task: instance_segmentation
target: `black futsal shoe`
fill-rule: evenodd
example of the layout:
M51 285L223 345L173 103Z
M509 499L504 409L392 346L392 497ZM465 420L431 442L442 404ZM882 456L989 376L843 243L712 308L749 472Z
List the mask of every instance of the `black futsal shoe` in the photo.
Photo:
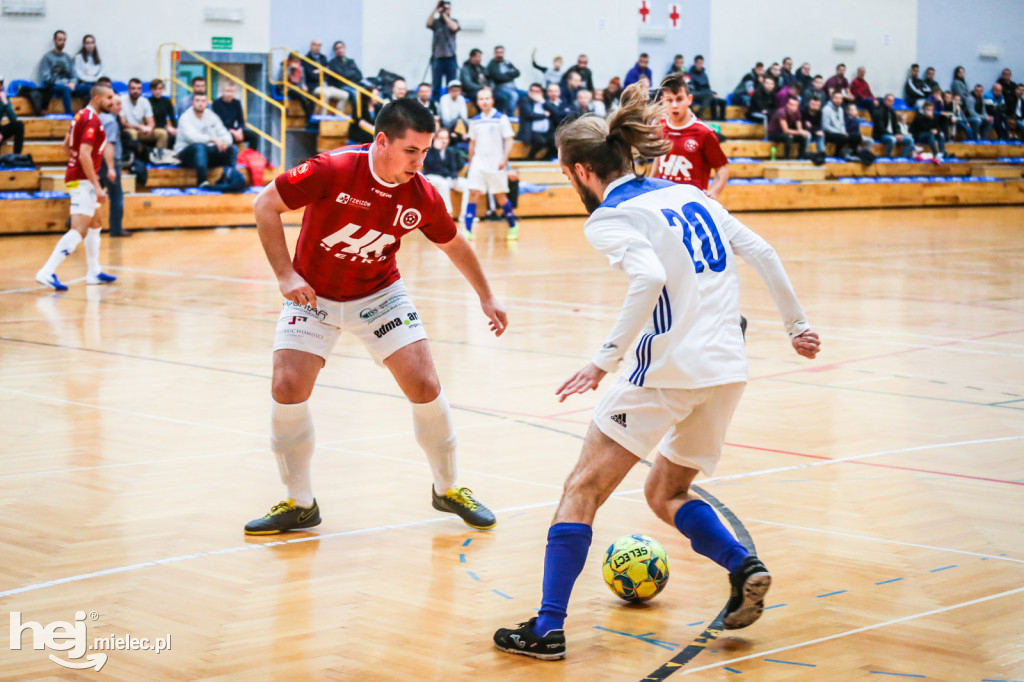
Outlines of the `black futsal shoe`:
M748 324L747 318L741 315L740 324L741 332L743 337L745 341L745 334Z
M463 487L448 489L444 496L436 494L432 485L432 505L436 510L455 514L461 517L464 522L472 528L484 530L490 529L496 526L496 519L493 513L485 506L474 498L470 489Z
M771 584L771 575L761 561L753 554L746 558L740 571L730 574L731 596L726 606L726 613L723 620L725 629L742 629L754 623L761 615L764 609L764 598Z
M533 626L538 618L534 617L527 622L519 624L516 629L500 628L494 633L494 643L497 648L508 653L523 655L543 660L559 660L565 658L565 638L563 630L551 630L543 636L539 636L533 632Z
M281 533L286 531L307 529L318 525L322 522L315 498L311 507L301 507L296 505L293 499L288 499L273 506L268 514L245 525L244 530L246 535L267 535Z

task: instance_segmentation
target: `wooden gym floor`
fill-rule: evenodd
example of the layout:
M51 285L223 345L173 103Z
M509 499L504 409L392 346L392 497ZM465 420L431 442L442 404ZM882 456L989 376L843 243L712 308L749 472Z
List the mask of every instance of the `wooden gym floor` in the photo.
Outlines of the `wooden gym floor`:
M498 513L495 532L476 532L430 508L428 467L412 436L409 409L393 382L350 336L342 338L312 398L318 439L313 478L325 521L315 532L257 539L244 537L241 526L284 496L268 446L270 347L280 298L253 229L144 232L129 240L104 239L104 264L120 281L103 289L76 282L60 297L33 287L32 275L53 247L56 236L4 238L0 261L0 679L638 680L646 676L716 680L1024 680L1024 230L1020 207L752 214L741 217L776 246L824 346L818 361L808 362L793 354L769 297L750 267L741 266L751 380L731 428L719 472L699 484L750 534L776 579L763 620L730 636L707 629L727 598L726 576L647 510L640 491L647 468L639 465L598 515L591 554L570 606L568 659L552 663L507 656L491 648L492 631L530 617L539 603L544 537L563 479L575 461L596 393L557 404L552 391L587 360L612 324L626 281L585 244L579 219L526 221L519 244L507 244L497 223L484 224L475 246L512 319L505 337L490 338L471 291L438 250L416 236L400 252L400 264L423 318L459 429L461 480ZM101 673L60 668L23 633L21 651L8 647L11 611L44 626L85 612L88 636L172 637L170 651L111 651ZM651 534L669 550L672 576L665 591L645 607L625 607L604 586L598 567L605 549L618 535ZM65 281L84 276L84 255L77 252L60 271Z

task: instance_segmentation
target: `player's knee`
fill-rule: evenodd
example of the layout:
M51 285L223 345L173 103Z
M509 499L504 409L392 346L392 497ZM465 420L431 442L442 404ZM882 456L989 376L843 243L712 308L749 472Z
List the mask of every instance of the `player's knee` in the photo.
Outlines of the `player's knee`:
M303 402L309 398L310 390L295 372L281 371L274 374L272 382L272 396L275 401L282 404L293 404Z

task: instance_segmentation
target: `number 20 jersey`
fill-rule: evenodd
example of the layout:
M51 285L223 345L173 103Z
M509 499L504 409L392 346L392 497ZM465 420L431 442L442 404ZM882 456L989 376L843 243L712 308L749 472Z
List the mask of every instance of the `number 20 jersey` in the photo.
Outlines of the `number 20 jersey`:
M282 200L291 210L306 206L293 261L296 270L318 295L336 301L348 301L365 297L390 285L400 278L395 258L402 237L417 228L431 241L442 245L457 236L457 229L437 192L420 172L402 185L384 182L373 171L369 145L342 148L321 154L277 177L275 183Z

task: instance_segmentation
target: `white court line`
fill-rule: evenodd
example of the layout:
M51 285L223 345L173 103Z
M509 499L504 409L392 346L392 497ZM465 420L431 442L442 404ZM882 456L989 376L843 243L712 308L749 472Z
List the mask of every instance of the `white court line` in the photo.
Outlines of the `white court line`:
M742 661L760 658L791 650L825 642L873 630L947 612L981 603L1010 596L1024 592L1024 587L1021 587L957 604L886 621L855 629L846 631L831 635L744 656L730 659L694 668L683 670L680 674L685 675L738 663Z
M67 369L58 371L23 374L3 375L2 378L7 381L29 378L34 378L54 376L64 376L72 374L98 373L112 371L117 371L121 369L117 367L103 367L105 368L91 369L73 370Z
M155 270L122 266L107 266L109 270L178 277L183 277L208 280L250 284L257 284L267 286L272 285L277 286L278 282L275 280L251 278L239 278L223 276L202 274Z
M756 519L747 519L748 522L753 522L767 525L818 533L834 535L842 537L925 549L956 553L965 555L1024 564L1024 559L1019 559L950 548L898 541L875 537L853 534L825 529L814 528Z

